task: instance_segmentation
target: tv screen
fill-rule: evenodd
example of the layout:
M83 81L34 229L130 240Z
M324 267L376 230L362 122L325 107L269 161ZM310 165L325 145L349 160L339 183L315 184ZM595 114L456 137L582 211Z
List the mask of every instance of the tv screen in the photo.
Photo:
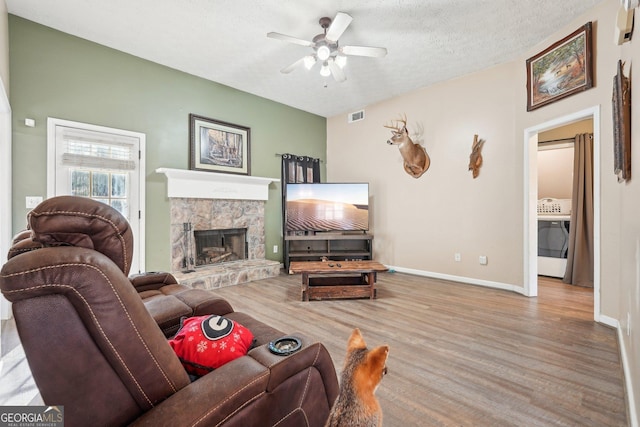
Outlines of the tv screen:
M288 183L286 189L286 202L285 206L286 224L285 230L289 232L304 231L365 231L369 229L368 212L368 202L369 198L368 183Z

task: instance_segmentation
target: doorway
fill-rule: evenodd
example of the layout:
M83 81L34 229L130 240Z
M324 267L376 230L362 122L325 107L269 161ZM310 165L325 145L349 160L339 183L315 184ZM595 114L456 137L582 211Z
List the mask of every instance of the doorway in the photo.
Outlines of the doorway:
M594 320L599 321L600 315L600 173L601 168L599 155L600 149L600 109L598 105L572 114L548 121L532 127L525 129L524 134L524 229L524 284L525 296L538 296L538 266L537 262L538 242L537 206L538 194L538 142L540 133L587 119L591 119L593 123L594 179L594 284L593 292L594 298Z
M105 203L119 212L127 219L133 233L134 247L130 274L136 274L144 271L145 256L144 209L145 145L146 135L142 133L53 118L49 117L47 124L48 170L47 179L47 197L62 195L70 195L90 198Z

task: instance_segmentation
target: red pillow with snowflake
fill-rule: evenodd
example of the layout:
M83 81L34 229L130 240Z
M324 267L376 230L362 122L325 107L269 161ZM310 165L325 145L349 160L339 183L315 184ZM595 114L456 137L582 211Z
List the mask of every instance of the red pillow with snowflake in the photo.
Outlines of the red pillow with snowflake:
M194 375L201 376L229 362L246 354L252 345L254 338L253 334L247 328L232 320L218 315L207 315L188 318L183 321L180 330L169 342L171 346L181 361L187 372Z

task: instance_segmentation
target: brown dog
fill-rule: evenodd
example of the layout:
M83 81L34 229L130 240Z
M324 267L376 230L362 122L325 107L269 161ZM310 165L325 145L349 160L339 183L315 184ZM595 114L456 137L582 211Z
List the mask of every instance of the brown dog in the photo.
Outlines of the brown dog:
M369 351L359 329L355 328L348 341L346 358L341 377L340 391L336 401L331 411L325 427L382 427L382 410L378 401L374 394L380 382L387 371L386 365L389 349L388 345L379 346Z

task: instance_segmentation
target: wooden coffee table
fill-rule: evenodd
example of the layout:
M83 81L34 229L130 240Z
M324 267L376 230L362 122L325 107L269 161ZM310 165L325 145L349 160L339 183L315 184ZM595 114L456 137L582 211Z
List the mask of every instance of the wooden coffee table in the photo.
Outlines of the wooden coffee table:
M383 272L389 270L377 261L365 260L363 261L317 261L291 262L289 269L291 273L302 273L302 301L338 298L368 298L372 299L376 298L375 281L377 272Z

